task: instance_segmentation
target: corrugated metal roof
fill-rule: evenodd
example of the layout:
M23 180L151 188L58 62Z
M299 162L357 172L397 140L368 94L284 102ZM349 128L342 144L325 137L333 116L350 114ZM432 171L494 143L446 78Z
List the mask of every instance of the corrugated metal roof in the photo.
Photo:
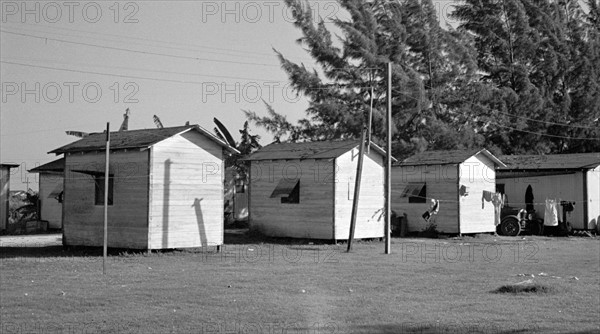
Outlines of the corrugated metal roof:
M64 171L65 160L64 157L39 166L35 168L29 170L30 173L49 172L60 172Z
M564 154L544 155L505 155L500 158L506 163L507 167L501 168L501 170L531 170L554 169L591 169L600 165L600 152L593 153Z
M239 153L236 149L231 147L211 133L197 125L188 125L184 126L163 128L132 130L116 132L111 132L110 137L110 145L111 149L124 149L148 147L172 136L194 129L207 137L213 141L235 153ZM73 152L104 150L106 142L106 135L103 131L102 133L92 133L82 139L49 152L58 154Z
M501 166L505 165L501 161L488 151L485 149L471 149L469 150L459 150L437 151L427 151L416 154L395 165L398 166L406 166L429 165L459 164L465 161L469 158L478 154L483 154L490 159L497 165Z
M359 145L360 140L342 140L340 141L323 141L313 142L291 143L273 143L261 148L244 159L249 161L266 160L281 160L304 159L325 159L338 157ZM374 144L370 146L379 153L385 156L385 151Z

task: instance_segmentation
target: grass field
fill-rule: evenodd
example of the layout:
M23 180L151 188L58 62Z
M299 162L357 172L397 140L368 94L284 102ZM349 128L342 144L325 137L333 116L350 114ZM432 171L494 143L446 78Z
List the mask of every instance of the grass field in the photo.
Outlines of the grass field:
M263 242L240 235L226 235L226 245L219 254L212 249L200 249L147 254L112 251L107 262L107 275L103 277L101 251L96 249L63 250L60 246L41 247L2 245L0 269L1 333L337 333L600 333L600 238L503 237L485 236L448 239L393 239L391 255L383 255L384 244L379 241L356 242L352 253L345 253L346 245L310 244L306 241L271 240ZM534 292L498 292L499 288L528 280L536 288Z

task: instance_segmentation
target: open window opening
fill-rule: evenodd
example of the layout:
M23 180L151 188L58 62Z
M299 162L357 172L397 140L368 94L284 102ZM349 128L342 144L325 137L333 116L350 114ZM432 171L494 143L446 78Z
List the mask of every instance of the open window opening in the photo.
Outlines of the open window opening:
M408 203L427 203L426 184L424 183L409 183L405 188L403 192L401 197L408 197Z
M292 204L298 204L300 201L300 180L296 179L284 179L286 178L280 180L271 195L270 198L280 197L281 203Z

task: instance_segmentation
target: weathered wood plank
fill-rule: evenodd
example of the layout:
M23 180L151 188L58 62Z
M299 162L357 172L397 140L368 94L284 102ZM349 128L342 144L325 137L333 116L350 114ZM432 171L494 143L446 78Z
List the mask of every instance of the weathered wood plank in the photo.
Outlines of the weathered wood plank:
M147 165L147 153L138 151L119 151L111 154L110 161L110 171L114 174L113 205L108 208L109 230L108 247L121 247L144 248L147 243L147 198L148 176L143 167ZM67 245L77 245L98 246L102 245L103 233L103 206L95 205L94 192L94 181L92 176L85 174L73 172L73 170L104 170L104 154L91 153L84 154L71 154L66 156L65 167L66 172L64 183L65 190L63 235Z

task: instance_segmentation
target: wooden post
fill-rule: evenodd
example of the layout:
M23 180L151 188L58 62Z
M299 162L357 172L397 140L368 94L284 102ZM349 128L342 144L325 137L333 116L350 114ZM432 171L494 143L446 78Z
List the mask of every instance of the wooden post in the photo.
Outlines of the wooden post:
M390 254L391 242L390 238L391 222L391 151L392 121L392 63L389 61L387 68L387 117L386 123L387 131L386 159L385 172L385 254Z
M361 135L359 154L357 166L357 171L355 181L355 186L351 217L349 238L348 239L348 245L347 252L351 252L352 243L354 236L357 214L358 207L359 201L360 188L362 172L364 151L365 147L365 142L366 130L364 127L361 133Z
M106 272L107 246L108 230L107 232L108 224L108 202L109 180L109 162L110 140L110 124L108 121L106 131L106 141L105 174L105 178L104 201L104 226L103 249L103 273L105 276Z

